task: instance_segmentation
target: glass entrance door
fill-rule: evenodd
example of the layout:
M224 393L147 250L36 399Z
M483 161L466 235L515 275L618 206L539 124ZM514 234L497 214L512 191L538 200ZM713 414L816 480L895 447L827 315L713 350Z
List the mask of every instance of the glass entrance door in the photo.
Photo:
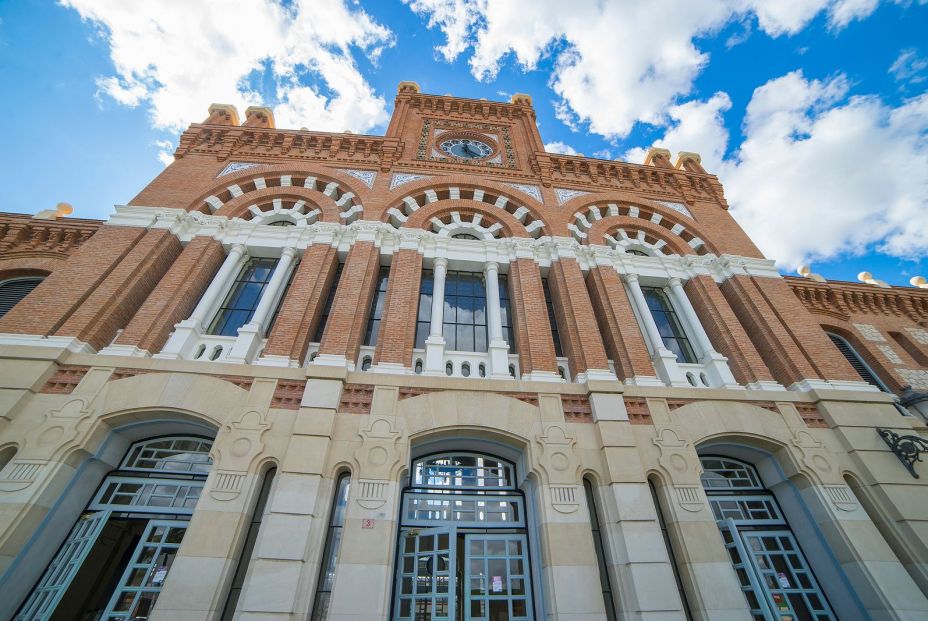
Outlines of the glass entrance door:
M55 609L106 523L108 511L83 514L72 529L67 539L48 567L26 603L16 617L16 621L31 621L35 619L46 619Z
M449 621L457 619L455 591L456 579L455 547L452 527L440 528L415 529L404 532L401 536L400 543L399 568L397 572L397 595L394 615L395 619L410 619L416 621Z
M527 557L527 546L525 534L481 534L471 533L464 536L465 557L465 617L467 621L504 621L532 619L532 609Z
M187 528L187 521L173 520L152 520L147 525L142 537L133 553L131 562L127 566L106 610L102 616L100 621L121 621L127 619L146 619L154 606Z

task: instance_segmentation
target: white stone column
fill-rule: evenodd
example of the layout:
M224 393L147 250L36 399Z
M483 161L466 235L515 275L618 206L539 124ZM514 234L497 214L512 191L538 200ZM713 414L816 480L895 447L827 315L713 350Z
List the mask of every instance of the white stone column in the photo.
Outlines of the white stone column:
M430 333L425 342L426 352L425 366L423 374L428 375L444 375L444 357L445 341L443 337L443 316L445 284L448 260L443 257L434 258L433 267L433 287L430 326Z
M713 387L740 388L727 364L728 359L715 350L700 320L687 296L680 279L675 277L668 282L675 307L683 314L702 353L700 362L705 366Z
M499 291L498 274L499 264L494 261L488 261L485 266L485 275L489 345L488 348L490 356L490 377L501 378L511 378L509 371L509 346L503 338L501 318L501 307Z
M221 299L238 273L246 256L246 249L244 245L238 244L232 246L226 258L215 275L189 318L179 322L160 353L153 355L154 358L176 359L188 356L204 328L204 323L215 311Z
M281 257L275 267L268 283L263 291L251 320L246 324L238 329L238 334L227 358L228 362L239 363L245 363L251 360L263 336L264 325L267 321L285 286L294 260L297 255L297 250L293 247L285 247L282 252Z
M653 352L651 358L656 370L663 380L673 386L678 386L682 387L689 386L684 374L677 364L676 355L664 346L662 338L648 306L639 282L638 274L625 274L624 279L631 294L630 298L644 326L648 339L651 343Z

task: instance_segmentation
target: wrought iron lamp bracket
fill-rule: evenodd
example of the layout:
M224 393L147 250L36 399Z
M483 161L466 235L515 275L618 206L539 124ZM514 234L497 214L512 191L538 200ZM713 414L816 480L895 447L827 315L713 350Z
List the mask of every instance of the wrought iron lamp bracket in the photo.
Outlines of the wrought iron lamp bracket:
M920 478L914 469L914 463L922 461L921 454L928 454L928 440L916 435L900 435L890 430L881 428L876 428L877 432L914 478Z

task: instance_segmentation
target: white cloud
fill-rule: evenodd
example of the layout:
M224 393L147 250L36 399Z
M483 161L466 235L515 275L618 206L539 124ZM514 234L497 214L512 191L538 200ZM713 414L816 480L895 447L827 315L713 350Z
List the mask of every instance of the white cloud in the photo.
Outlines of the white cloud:
M770 81L756 89L748 106L743 128L744 138L738 151L729 159L721 160L727 135L722 117L729 104L725 93L717 93L707 102L692 102L676 107L674 117L678 122L658 144L669 148L702 150L704 166L722 179L733 215L765 254L789 269L807 261L829 259L845 254L860 254L875 246L878 251L897 257L916 258L928 254L928 93L909 100L894 108L873 97L847 97L849 83L841 74L825 81L808 80L798 70Z
M580 155L573 147L563 142L557 141L556 142L546 143L544 146L546 152L564 155Z
M913 48L901 50L900 54L889 69L894 78L898 81L914 84L922 83L928 79L928 59L919 55L917 50Z
M694 100L670 107L667 114L673 122L662 137L651 146L665 148L673 152L682 150L696 152L701 155L703 166L708 170L717 171L724 157L729 135L724 123L723 115L731 106L731 101L727 93L718 92L705 102ZM625 161L642 162L647 152L645 148L635 148L626 152L623 157Z
M168 140L156 140L154 143L159 150L158 155L159 160L165 167L174 162L174 158L173 153L176 147L172 141Z
M560 0L404 0L414 12L428 19L428 26L442 29L447 42L437 50L450 62L470 49L474 50L469 60L473 75L482 80L494 80L503 62L511 56L526 70L534 69L541 59L554 55L550 86L562 100L555 106L557 117L570 127L586 122L590 131L613 139L627 135L636 122L663 125L667 120L667 111L678 99L691 91L693 82L709 59L696 45L696 38L714 33L733 20L756 16L758 27L770 36L793 35L824 11L831 27L838 29L873 12L880 0L704 0L700 2L661 2L574 0L567 11Z
M359 50L375 62L383 46L393 45L392 33L358 8L349 8L343 0L297 0L284 6L276 0L228 0L224 2L177 2L169 0L150 0L140 3L117 0L59 0L66 6L75 9L83 19L92 22L109 45L116 74L98 79L99 90L125 106L148 105L154 128L177 132L190 123L204 120L208 106L214 102L235 104L242 113L247 105L270 104L281 127L311 126L315 129L364 132L387 121L386 103L362 77L352 53ZM249 85L254 81L271 87L262 94Z

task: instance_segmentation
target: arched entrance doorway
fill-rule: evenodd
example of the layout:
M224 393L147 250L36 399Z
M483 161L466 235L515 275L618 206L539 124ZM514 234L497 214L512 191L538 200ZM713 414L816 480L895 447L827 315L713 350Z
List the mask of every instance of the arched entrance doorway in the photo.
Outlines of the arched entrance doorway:
M107 621L148 618L176 555L212 464L209 455L213 440L194 436L170 436L139 441L131 445L117 469L107 475L16 616L17 621L88 619Z
M794 536L775 497L763 484L757 471L752 465L727 457L706 455L700 457L703 470L702 483L752 615L756 621L833 621L837 619Z
M534 618L529 549L526 526L526 502L516 483L516 468L511 462L489 455L466 452L446 452L418 458L412 465L409 485L402 496L392 619L423 621L495 621L526 620Z

